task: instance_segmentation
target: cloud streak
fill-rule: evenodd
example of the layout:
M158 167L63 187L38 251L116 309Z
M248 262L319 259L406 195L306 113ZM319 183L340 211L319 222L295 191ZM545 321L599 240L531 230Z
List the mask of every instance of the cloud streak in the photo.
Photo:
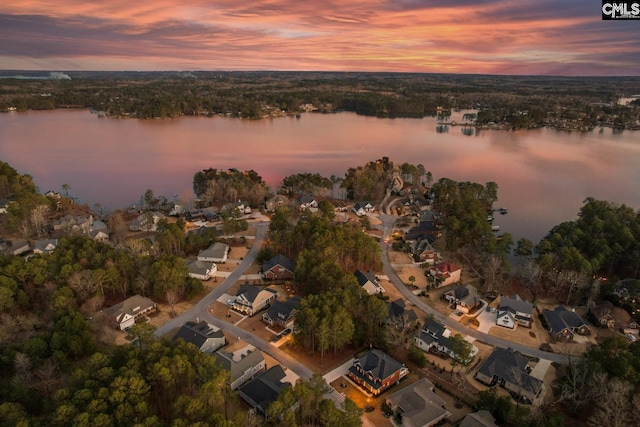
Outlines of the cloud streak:
M321 70L530 74L595 75L640 75L640 27L637 22L601 21L600 2L579 0L530 2L505 0L456 2L452 5L434 1L408 0L398 1L370 0L303 2L288 0L215 1L201 0L154 0L94 2L69 0L62 5L42 0L26 0L0 5L0 66L5 69L152 70Z

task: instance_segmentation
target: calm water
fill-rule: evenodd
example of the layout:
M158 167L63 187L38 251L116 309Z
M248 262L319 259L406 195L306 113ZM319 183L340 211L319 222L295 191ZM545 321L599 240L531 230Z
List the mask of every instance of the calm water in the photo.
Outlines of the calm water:
M72 195L89 204L99 203L111 209L126 207L135 201L148 189L171 199L175 193L185 200L192 197L192 179L195 172L208 167L221 168L255 169L271 185L277 185L284 176L299 172L318 172L322 174L343 176L347 168L386 156L396 163L422 163L437 179L444 176L460 181L498 182L500 199L495 206L509 207L509 214L495 219L501 230L537 241L555 224L574 218L585 198L591 196L640 208L640 132L624 132L615 136L609 129L586 134L559 132L546 129L519 132L485 131L467 137L461 127L449 127L448 132L438 133L436 119L376 119L344 113L330 115L304 114L301 119L289 118L255 121L221 118L185 118L163 121L100 119L85 110L0 114L0 158L21 172L31 174L42 192L49 190L61 191L62 184L69 183ZM460 122L460 112L450 118Z

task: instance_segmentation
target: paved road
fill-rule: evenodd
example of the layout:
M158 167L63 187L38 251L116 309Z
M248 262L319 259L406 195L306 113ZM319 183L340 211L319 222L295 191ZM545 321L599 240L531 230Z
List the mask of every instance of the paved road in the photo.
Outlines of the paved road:
M394 271L390 264L387 249L388 244L384 241L386 237L390 236L397 217L390 215L380 215L379 219L383 222L383 238L380 243L382 250L382 257L384 272L404 297L416 306L427 313L433 314L438 321L449 327L459 331L477 340L497 347L506 348L510 347L522 353L523 354L560 363L567 363L566 356L561 354L546 352L536 348L515 343L493 336L478 331L465 326L454 320L449 318L423 302L420 298L411 292Z

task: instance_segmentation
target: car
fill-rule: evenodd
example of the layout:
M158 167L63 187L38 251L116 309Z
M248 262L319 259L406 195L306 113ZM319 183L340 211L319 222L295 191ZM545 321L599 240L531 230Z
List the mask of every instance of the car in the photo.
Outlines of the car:
M637 339L634 335L629 333L628 335L627 333L627 338L632 342L636 341Z
M289 334L293 331L289 328L284 329L281 333L284 336L290 335Z

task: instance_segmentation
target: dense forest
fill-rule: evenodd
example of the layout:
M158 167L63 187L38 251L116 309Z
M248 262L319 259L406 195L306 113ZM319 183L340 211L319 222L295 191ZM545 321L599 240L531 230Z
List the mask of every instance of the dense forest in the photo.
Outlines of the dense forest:
M565 129L587 130L599 125L610 126L620 129L637 128L639 108L637 102L627 106L617 104L619 98L637 93L640 80L636 77L564 77L465 75L394 73L282 72L199 72L183 73L121 72L67 72L68 79L48 79L44 73L0 71L0 111L15 109L19 111L61 108L90 108L114 117L167 118L185 115L223 115L253 119L295 114L310 110L324 112L351 111L367 116L420 118L437 114L447 120L447 112L456 109L476 109L479 113L466 117L470 122L480 126L495 124L514 129L547 126ZM31 79L15 78L18 73Z

